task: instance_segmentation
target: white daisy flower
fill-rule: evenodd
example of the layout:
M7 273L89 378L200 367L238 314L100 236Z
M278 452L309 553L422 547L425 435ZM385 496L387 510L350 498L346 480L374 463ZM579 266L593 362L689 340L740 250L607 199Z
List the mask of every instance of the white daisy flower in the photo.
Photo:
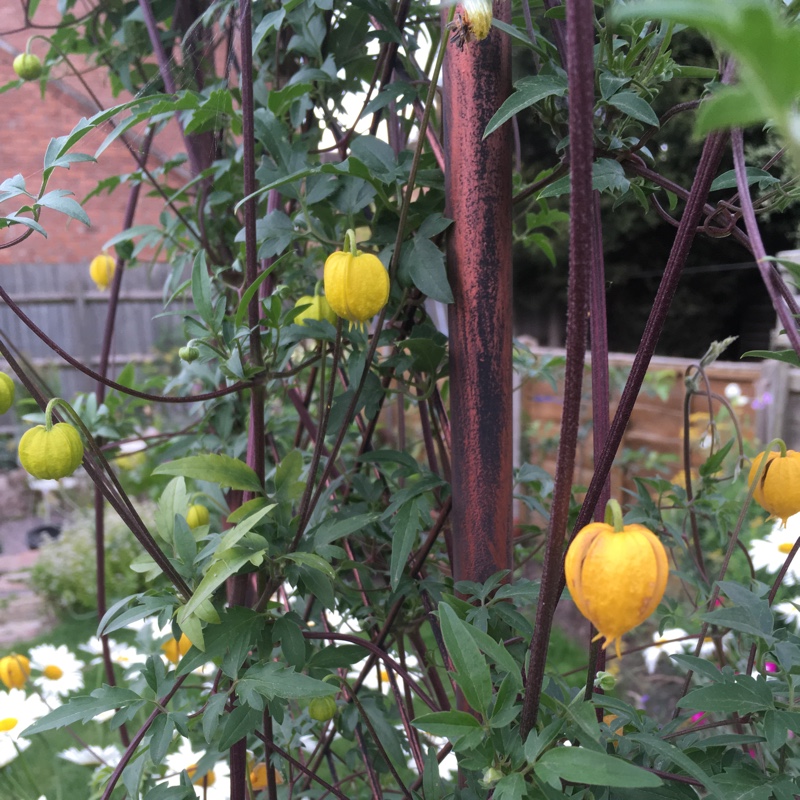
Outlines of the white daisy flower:
M784 617L789 624L793 624L796 629L800 629L800 604L800 597L796 597L789 601L777 604L772 608Z
M59 757L74 764L87 766L94 765L103 765L111 767L115 767L119 762L121 758L121 754L120 749L113 745L105 746L98 746L90 745L84 748L72 747L58 753Z
M772 574L778 572L784 564L787 555L791 550L800 535L800 514L796 514L788 518L785 529L780 527L781 523L777 521L765 539L757 539L750 542L749 551L755 570L763 569ZM788 585L800 583L800 558L794 558L783 581Z
M113 640L109 640L109 649L112 662L117 664L125 670L136 665L143 664L146 660L146 656L133 647ZM94 665L103 663L103 657L102 644L100 638L96 636L92 636L88 641L78 648L93 656L90 664Z
M681 641L670 641L691 635L682 629L676 628L674 629L667 629L659 636L657 631L653 633L653 646L646 648L642 653L648 673L654 673L659 659L662 654L669 656L679 654L689 654L694 655L697 639L696 637L685 639ZM706 637L700 649L699 657L708 659L713 658L716 653L716 645L711 637ZM726 634L723 638L723 647L731 639L730 635Z
M334 609L325 611L325 617L332 631L341 632L361 633L362 629L360 623L355 617L348 615L343 615Z
M30 740L21 737L20 733L51 710L37 694L27 695L20 689L11 689L7 692L0 690L0 767L4 766L16 758L17 754L26 749L30 744Z
M686 652L689 647L693 646L693 641L688 639L683 641L669 641L690 635L683 629L676 628L674 629L666 629L660 636L656 630L653 634L653 645L643 650L642 654L648 674L654 674L658 662L662 654L669 656Z
M34 684L41 692L45 700L55 697L64 697L73 692L82 689L84 685L83 674L84 665L64 644L57 647L47 644L43 644L30 649L30 666L33 671L38 671L42 674L34 679Z
M227 762L219 761L201 775L197 774L197 767L203 756L204 751L195 751L188 739L182 739L178 751L167 755L165 761L168 772L168 777L164 785L173 786L179 785L181 774L185 770L196 787L196 791L202 800L229 800L229 768Z

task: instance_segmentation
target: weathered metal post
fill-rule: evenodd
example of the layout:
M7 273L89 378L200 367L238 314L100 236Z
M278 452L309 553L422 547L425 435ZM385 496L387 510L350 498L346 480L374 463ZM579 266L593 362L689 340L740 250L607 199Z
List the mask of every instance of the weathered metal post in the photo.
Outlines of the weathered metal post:
M512 514L512 422L511 127L508 123L483 140L486 124L509 94L511 86L511 44L507 35L494 28L484 41L467 40L461 48L450 42L444 68L444 114L447 214L454 221L448 241L448 271L455 302L449 309L452 459L453 579L484 582L494 572L511 568ZM494 2L494 18L510 22L509 0Z

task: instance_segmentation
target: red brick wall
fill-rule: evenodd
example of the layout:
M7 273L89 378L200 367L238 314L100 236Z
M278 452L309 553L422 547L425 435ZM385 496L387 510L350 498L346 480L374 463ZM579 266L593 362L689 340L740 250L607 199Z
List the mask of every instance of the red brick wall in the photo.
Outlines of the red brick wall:
M0 117L0 181L20 173L25 178L28 190L35 194L40 184L44 155L50 138L68 134L82 117L90 117L98 110L65 66L59 65L42 98L38 81L0 95L3 111ZM92 223L91 228L62 214L44 210L40 220L49 235L47 239L36 233L19 245L0 252L0 267L5 263L76 263L90 260L106 241L121 230L129 188L123 185L111 195L106 194L90 199L84 207ZM137 165L123 144L116 142L96 162L76 163L69 170L55 169L47 189L69 189L80 202L99 181L111 175L132 172ZM32 31L9 32L19 26L19 4L4 3L0 25L0 86L15 79L12 67L13 57L24 48ZM178 131L169 128L156 138L148 165L153 166L183 150ZM156 223L164 204L160 198L148 198L143 190L134 224ZM107 106L125 101L124 97L113 99L106 76L100 69L85 74L90 86ZM93 155L112 128L108 125L84 138L75 149ZM57 18L54 0L43 0L36 22L47 22ZM0 232L0 242L17 237L24 229L16 227ZM14 211L18 207L14 200L1 204L0 212ZM34 41L33 51L44 56L46 44Z

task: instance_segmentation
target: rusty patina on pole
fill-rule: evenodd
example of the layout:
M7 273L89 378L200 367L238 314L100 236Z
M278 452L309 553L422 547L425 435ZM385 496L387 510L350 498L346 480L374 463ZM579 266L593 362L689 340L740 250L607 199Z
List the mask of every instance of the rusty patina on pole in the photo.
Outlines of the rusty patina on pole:
M512 205L511 158L512 150L511 127L508 123L483 140L486 125L511 90L511 44L507 35L494 28L484 41L468 41L461 50L450 42L444 68L444 121L446 157L447 216L454 220L448 240L448 273L455 301L449 308L452 462L453 579L484 582L494 572L511 568L512 513L512 324L511 223ZM510 4L505 0L494 4L495 18L510 22Z

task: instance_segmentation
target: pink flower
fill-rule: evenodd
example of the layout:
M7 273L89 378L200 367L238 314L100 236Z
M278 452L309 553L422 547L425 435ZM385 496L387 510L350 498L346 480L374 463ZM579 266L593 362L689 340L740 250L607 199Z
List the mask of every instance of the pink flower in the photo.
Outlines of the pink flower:
M767 673L773 673L778 672L778 667L777 663L769 661L764 662L764 671Z
M694 714L690 717L690 721L693 723L700 721L704 716L705 714L706 713L701 711Z

